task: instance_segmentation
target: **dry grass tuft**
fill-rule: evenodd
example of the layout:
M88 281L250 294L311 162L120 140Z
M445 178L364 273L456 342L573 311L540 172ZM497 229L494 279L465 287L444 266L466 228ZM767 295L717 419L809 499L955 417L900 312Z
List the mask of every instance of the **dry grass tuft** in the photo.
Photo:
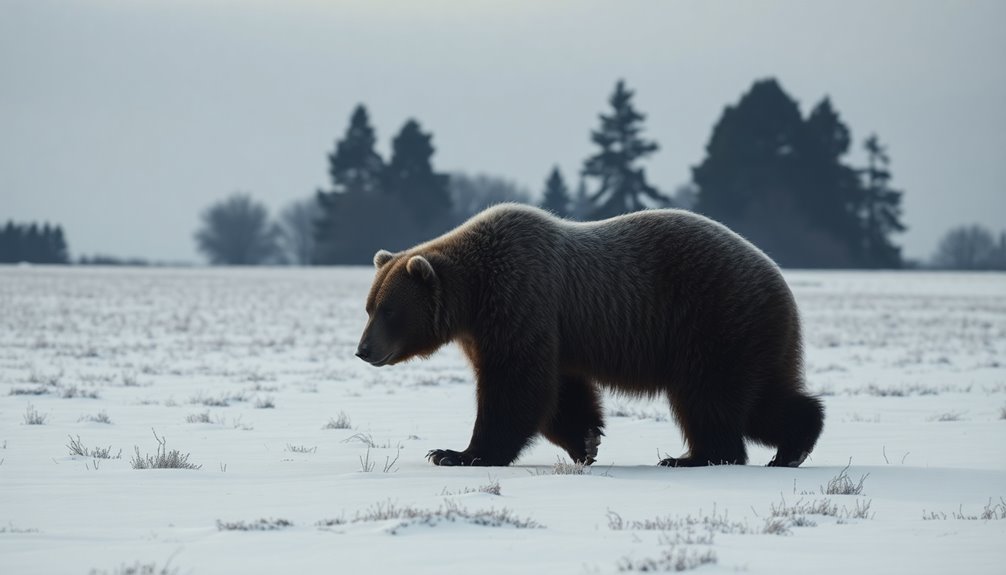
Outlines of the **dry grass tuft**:
M463 495L477 493L485 493L490 495L501 496L501 487L498 480L491 480L491 482L480 486L476 488L466 487L464 489L454 492L448 492L446 486L440 494L444 496Z
M204 423L208 424L213 422L210 417L209 411L205 411L198 413L190 414L186 416L186 422L195 424L196 423Z
M312 453L312 454L317 452L317 446L311 447L309 448L303 445L299 445L287 444L286 450L293 453Z
M113 424L106 412L103 410L94 415L84 415L79 418L77 422L82 422L86 421L95 423L108 424Z
M386 530L391 534L396 534L401 529L412 526L434 526L447 522L459 522L488 527L511 527L521 529L544 528L540 524L533 520L515 516L510 510L503 508L498 510L494 508L475 510L469 510L450 500L446 500L443 505L435 509L426 509L409 506L398 506L392 502L377 503L369 509L359 513L351 520L340 518L320 521L317 525L324 528L333 527L353 523L360 523L395 520L396 524Z
M45 424L48 415L41 414L35 409L33 405L29 403L23 416L24 425L41 425Z
M859 478L858 482L854 482L848 475L848 471L851 466L851 458L848 465L841 470L839 474L830 480L827 485L821 487L822 494L835 495L862 495L865 481L869 476L869 474L864 475Z
M70 450L68 455L86 457L97 459L120 459L122 453L121 449L113 456L111 452L112 447L88 449L82 444L79 434L76 438L68 435L69 443L66 447Z
M337 418L330 418L329 422L324 425L322 429L352 429L351 421L348 415L344 412L340 412Z
M183 454L177 450L168 451L166 447L166 438L161 438L152 430L158 445L156 454L143 456L140 454L139 447L135 447L136 455L131 459L130 463L133 469L200 469L202 465L197 465L193 464L188 461L189 453Z
M217 520L216 524L218 531L274 531L292 527L293 523L285 519L260 518L261 519L247 523L243 521L229 522L225 522Z
M653 558L633 559L626 557L617 563L617 569L621 572L679 572L692 570L705 565L716 565L719 559L713 549L697 549L681 545L669 540L663 540L660 556Z
M256 398L254 403L254 407L258 409L271 409L275 408L275 403L272 397L267 396L263 398Z
M635 520L625 520L617 512L607 511L608 527L613 530L628 530L663 531L693 532L697 530L703 530L711 534L748 534L757 532L746 523L730 520L727 513L719 514L714 504L711 514L706 515L700 510L697 516L690 515L678 516L659 516L651 519Z
M172 568L169 560L164 566L159 568L156 563L146 563L142 564L138 562L131 565L122 565L118 567L113 571L92 569L88 575L177 575L179 568Z
M923 512L923 520L946 520L952 518L956 520L981 520L985 521L1006 519L1006 500L1001 497L999 502L993 503L991 497L980 514L968 514L963 511L963 504L959 507L958 511L949 513L944 512Z

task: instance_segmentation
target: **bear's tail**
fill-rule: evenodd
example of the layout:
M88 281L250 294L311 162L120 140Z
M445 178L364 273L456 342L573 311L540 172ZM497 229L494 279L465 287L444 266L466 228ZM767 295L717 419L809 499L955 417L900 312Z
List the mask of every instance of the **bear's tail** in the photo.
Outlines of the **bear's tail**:
M821 401L798 390L788 390L764 395L751 412L746 435L753 440L771 446L777 447L777 453L768 466L780 466L797 467L803 462L813 449L823 429L824 409Z

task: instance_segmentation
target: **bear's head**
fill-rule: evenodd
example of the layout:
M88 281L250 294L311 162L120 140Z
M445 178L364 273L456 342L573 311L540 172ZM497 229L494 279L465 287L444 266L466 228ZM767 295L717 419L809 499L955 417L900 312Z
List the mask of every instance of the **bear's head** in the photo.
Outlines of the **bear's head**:
M429 356L445 342L438 328L440 317L440 280L429 258L417 254L393 254L382 249L374 256L374 264L377 272L366 302L366 309L369 319L361 338L356 355L374 366L383 366L397 363L419 356Z

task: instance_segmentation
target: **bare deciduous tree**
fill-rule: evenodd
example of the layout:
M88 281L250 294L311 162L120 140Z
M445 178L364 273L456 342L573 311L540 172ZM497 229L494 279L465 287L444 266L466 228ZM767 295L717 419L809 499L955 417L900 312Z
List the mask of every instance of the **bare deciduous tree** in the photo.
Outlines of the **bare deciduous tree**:
M279 224L281 233L280 242L286 257L289 262L296 265L309 265L313 262L315 247L315 229L320 213L320 206L314 196L292 202L279 213Z
M974 224L953 228L944 235L938 246L934 259L934 265L942 268L963 270L1006 269L1006 233L1002 234L997 243L992 233L981 225Z
M195 235L198 248L214 265L257 265L276 261L280 253L278 246L278 228L269 222L268 213L265 206L255 201L247 193L236 193L223 200L212 205L204 211L201 217L202 225Z
M483 174L471 175L460 173L452 173L450 177L450 190L453 202L455 220L463 221L486 208L496 204L507 202L531 203L531 195L528 191L511 181L503 178Z

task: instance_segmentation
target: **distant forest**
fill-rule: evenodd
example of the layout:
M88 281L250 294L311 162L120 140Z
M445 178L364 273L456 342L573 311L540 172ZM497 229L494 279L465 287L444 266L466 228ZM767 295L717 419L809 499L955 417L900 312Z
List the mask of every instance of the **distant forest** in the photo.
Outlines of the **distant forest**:
M24 224L17 224L9 220L0 230L0 263L12 263L25 262L49 264L63 264L68 263L68 251L62 228L58 226L50 226L47 222L40 226L36 223Z
M440 172L433 166L433 134L412 118L393 137L389 159L376 152L377 138L365 105L354 108L345 132L327 156L329 185L291 203L274 218L248 193L236 193L205 208L195 238L198 249L213 265L367 265L378 249L400 250L445 232L488 206L502 202L535 203L559 216L580 221L596 220L653 207L671 207L692 210L724 223L757 245L783 267L892 269L907 267L896 237L907 229L902 214L903 191L895 186L888 149L874 133L857 142L830 98L824 97L805 114L775 79L758 80L733 104L727 105L713 126L702 160L692 168L692 180L672 191L658 189L648 179L644 163L660 149L657 141L645 136L645 116L633 103L634 92L619 80L589 137L594 147L571 183L556 165L547 172L541 194L534 194L502 176ZM930 262L908 264L954 269L1006 269L1006 231L998 234L979 226L960 226L947 232ZM68 261L61 229L8 225L0 239L0 260L57 263ZM146 262L98 256L78 259L78 263L139 265ZM864 151L865 165L853 165L846 157L855 145ZM50 252L39 247L54 242Z

